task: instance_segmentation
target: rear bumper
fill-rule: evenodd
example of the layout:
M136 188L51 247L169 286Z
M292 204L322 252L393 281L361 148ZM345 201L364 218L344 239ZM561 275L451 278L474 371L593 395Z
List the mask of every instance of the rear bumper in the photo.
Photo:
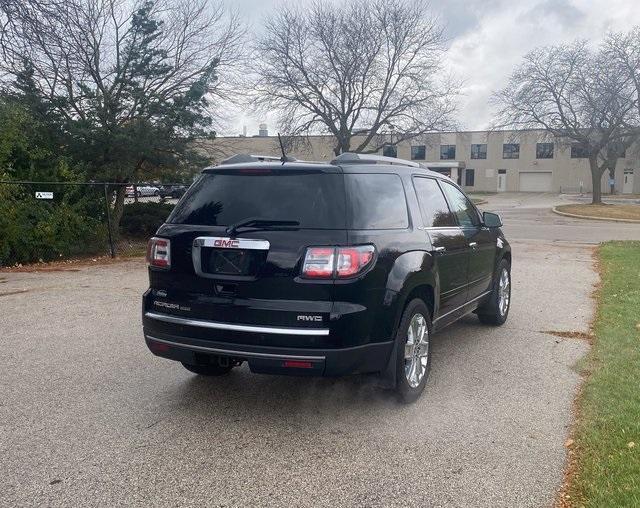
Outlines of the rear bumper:
M151 352L158 356L190 364L205 364L213 357L225 357L247 361L253 373L327 376L339 376L356 373L379 372L386 368L393 345L393 341L374 343L354 347L330 349L300 348L290 348L241 344L208 340L162 333L144 328L145 342Z

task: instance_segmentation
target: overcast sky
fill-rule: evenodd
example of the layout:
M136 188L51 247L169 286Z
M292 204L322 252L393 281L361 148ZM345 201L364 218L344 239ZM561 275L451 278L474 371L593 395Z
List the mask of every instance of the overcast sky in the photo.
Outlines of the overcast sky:
M536 46L552 44L583 38L597 42L610 30L619 31L626 30L640 23L640 0L442 0L432 2L432 9L441 19L445 27L448 40L447 67L465 82L460 101L459 121L463 129L485 129L490 122L492 112L487 102L492 91L501 87L512 70L520 61L523 55ZM259 31L262 17L277 8L281 0L233 0L232 5L248 17L255 31ZM225 134L239 134L245 124L251 134L257 133L257 125L263 121L267 122L271 132L275 127L275 118L254 118L248 110L230 120L230 131ZM310 0L297 0L301 5Z

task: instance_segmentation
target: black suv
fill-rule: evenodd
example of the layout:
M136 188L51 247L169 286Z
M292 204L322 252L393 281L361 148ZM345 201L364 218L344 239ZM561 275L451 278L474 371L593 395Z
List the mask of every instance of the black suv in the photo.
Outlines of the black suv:
M431 334L473 311L483 323L502 325L509 313L511 250L502 233L499 215L481 212L449 178L411 162L377 156L346 153L329 163L288 162L258 162L254 156L235 156L226 163L203 170L149 243L148 256L150 287L143 296L143 324L146 343L153 354L182 362L185 368L200 375L221 375L247 360L251 371L260 373L328 376L378 372L395 388L403 401L415 400L423 390L430 370Z

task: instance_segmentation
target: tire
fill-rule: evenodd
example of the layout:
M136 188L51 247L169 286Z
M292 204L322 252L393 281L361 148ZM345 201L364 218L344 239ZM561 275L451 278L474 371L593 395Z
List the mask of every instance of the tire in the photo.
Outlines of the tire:
M157 189L155 192L154 190L154 196L156 196L156 197L160 195L160 193Z
M233 369L234 365L230 360L227 365L220 365L217 357L211 358L211 363L206 365L195 365L183 363L184 368L193 373L204 376L221 376L227 374Z
M494 286L488 301L483 304L476 312L480 321L484 324L499 326L505 323L507 319L510 307L511 299L511 283L510 264L507 260L502 259L497 268L494 281Z
M396 337L396 393L400 401L404 403L411 403L418 399L425 387L429 376L431 361L431 341L432 327L430 310L421 299L413 299L405 307ZM410 343L417 344L416 336L422 337L418 349Z
M142 196L141 191L136 191L135 195L138 197L141 197Z

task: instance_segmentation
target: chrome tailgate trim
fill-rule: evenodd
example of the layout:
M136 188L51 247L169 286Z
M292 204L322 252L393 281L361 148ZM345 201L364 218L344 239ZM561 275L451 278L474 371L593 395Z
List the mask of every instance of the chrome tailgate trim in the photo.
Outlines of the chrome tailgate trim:
M312 336L325 336L329 335L329 329L297 328L289 328L279 327L250 325L227 323L188 318L152 312L146 312L144 317L170 323L183 325L222 330L256 333L261 333L285 335Z

